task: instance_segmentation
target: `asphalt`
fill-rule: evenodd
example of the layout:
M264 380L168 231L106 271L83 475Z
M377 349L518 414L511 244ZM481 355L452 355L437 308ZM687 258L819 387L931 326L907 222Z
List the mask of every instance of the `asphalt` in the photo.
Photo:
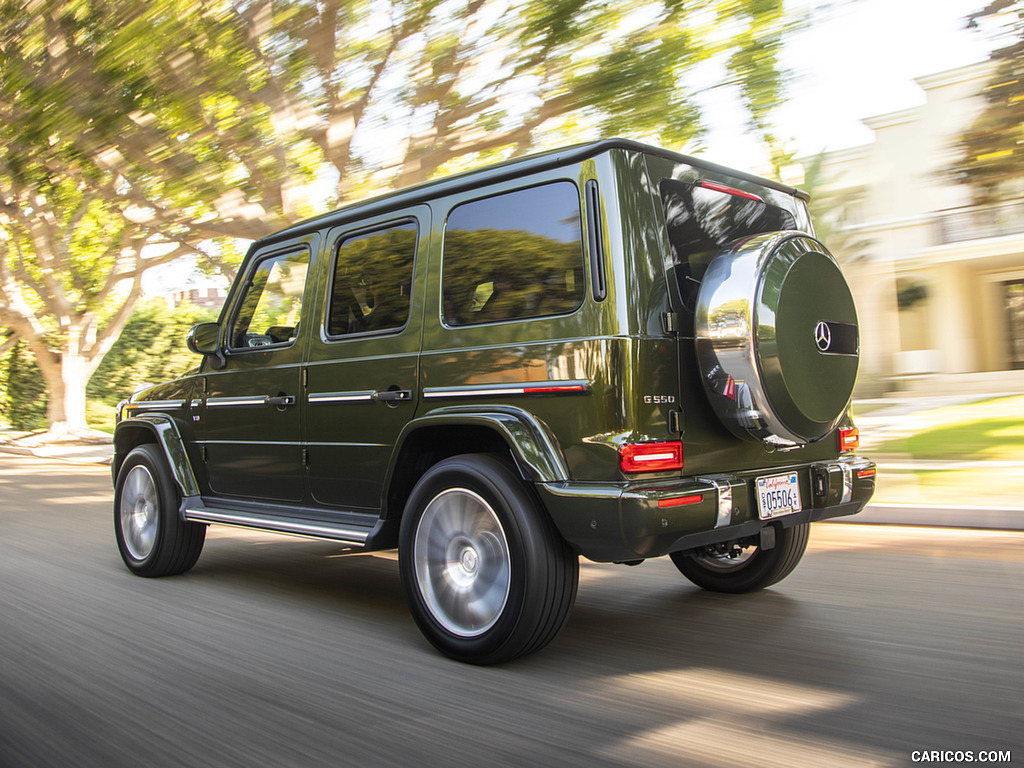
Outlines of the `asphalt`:
M1024 503L1019 507L973 506L952 504L944 506L888 503L870 503L860 514L836 520L853 524L872 524L964 528L991 530L1024 530ZM35 433L0 430L0 452L75 463L110 465L112 455L111 436L94 431L87 436L58 440ZM900 401L893 404L891 414L888 408L873 412L871 416L857 418L863 433L878 435L894 422L892 416L905 417L916 412L912 403ZM868 444L863 451L884 466L894 469L958 469L974 462L917 462L905 459L888 460L873 454ZM1024 462L1000 462L1007 471L1024 471ZM928 400L928 408L938 407L934 401ZM918 398L917 411L925 404Z

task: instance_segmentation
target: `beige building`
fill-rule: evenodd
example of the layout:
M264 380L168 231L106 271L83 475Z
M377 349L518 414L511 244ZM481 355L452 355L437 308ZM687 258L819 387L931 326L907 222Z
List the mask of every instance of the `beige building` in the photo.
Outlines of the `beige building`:
M862 328L862 394L912 387L924 381L942 380L953 390L958 382L1000 382L996 389L1024 387L1024 372L945 378L951 374L976 374L1024 369L1024 197L998 206L974 207L969 190L942 176L953 154L952 144L983 108L980 95L994 70L988 62L917 79L926 99L924 105L864 120L875 135L872 144L826 154L823 167L831 190L853 201L837 242L860 242L854 253L839 253L854 289Z

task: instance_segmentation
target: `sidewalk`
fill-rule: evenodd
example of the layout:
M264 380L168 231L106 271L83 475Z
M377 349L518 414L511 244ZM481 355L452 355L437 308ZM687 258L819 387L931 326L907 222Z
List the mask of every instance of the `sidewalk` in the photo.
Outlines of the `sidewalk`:
M113 456L112 437L106 433L95 431L86 437L70 436L64 439L57 440L42 433L0 429L0 452L49 459L91 464L110 464Z

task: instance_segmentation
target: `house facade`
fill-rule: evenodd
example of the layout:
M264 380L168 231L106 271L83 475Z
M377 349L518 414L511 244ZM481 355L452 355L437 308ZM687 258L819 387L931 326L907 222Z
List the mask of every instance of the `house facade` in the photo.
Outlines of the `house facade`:
M865 119L875 138L869 145L825 154L822 164L828 191L849 202L841 242L857 242L856 253L840 253L857 299L862 335L862 394L912 386L916 380L953 375L1019 371L1000 380L1024 382L1024 184L1012 200L991 206L974 206L969 188L955 183L944 173L955 154L954 141L975 119L983 107L982 94L994 70L989 62L918 78L926 103L909 109Z

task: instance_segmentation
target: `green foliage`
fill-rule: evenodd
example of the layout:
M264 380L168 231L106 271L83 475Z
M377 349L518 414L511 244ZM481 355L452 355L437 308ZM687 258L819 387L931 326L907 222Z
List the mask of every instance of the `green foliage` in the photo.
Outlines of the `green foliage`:
M998 38L1007 44L992 53L991 58L996 65L996 71L983 92L986 106L974 123L957 142L958 157L949 172L958 182L970 185L978 203L988 203L1019 195L1019 181L1024 178L1024 0L993 0L985 8L970 17L969 26L983 27L990 22L995 23Z
M725 74L720 85L738 91L755 130L768 135L768 111L781 99L785 76L776 63L784 35L792 26L780 0L653 0L636 5L594 0L319 0L196 3L192 0L35 0L28 11L21 0L0 0L0 243L0 324L35 342L45 337L56 342L38 364L51 386L70 365L80 379L95 369L127 320L146 269L185 253L203 251L206 264L230 275L237 266L237 249L207 245L261 237L346 199L428 179L445 171L596 135L625 134L693 151L704 129L692 81L697 66L717 60ZM65 401L80 396L81 387L68 386ZM332 190L322 183L325 176L338 180ZM83 412L66 401L65 412Z
M188 350L184 340L188 331L195 324L216 319L216 312L186 304L175 310L168 309L162 301L154 301L138 307L91 380L87 389L88 398L110 406L131 395L141 383L157 383L178 377L198 364L199 358Z
M47 425L46 388L38 368L24 343L19 341L0 360L0 412L5 422L15 429L30 431L45 429Z
M926 413L928 423L908 436L889 441L878 446L879 453L907 454L918 460L991 460L1024 461L1024 396L1013 396L939 409Z
M810 194L809 210L818 239L825 243L840 262L849 263L861 259L870 251L873 241L846 230L852 212L861 201L861 190L837 186L838 179L829 176L824 165L825 154L820 154L804 166L804 182L801 187Z

